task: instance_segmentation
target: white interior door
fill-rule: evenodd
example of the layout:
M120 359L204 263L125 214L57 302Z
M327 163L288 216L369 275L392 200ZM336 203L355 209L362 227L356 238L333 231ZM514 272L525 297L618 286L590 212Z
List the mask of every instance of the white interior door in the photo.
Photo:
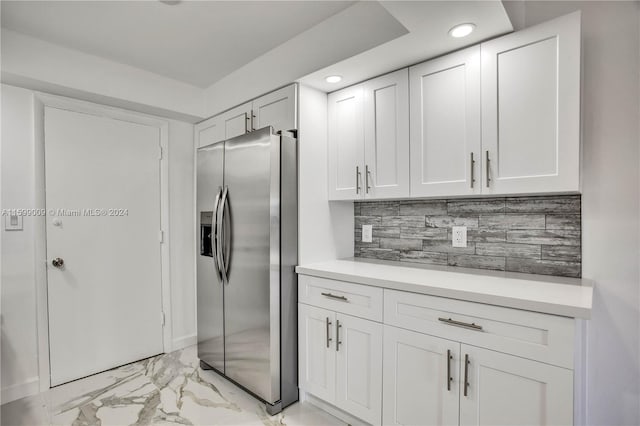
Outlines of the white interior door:
M45 149L46 205L48 210L67 209L47 216L47 273L51 382L53 386L163 352L161 281L161 251L159 241L160 219L160 166L159 157L160 137L159 128L54 108L45 107ZM51 265L54 258L62 258L65 264L59 268Z

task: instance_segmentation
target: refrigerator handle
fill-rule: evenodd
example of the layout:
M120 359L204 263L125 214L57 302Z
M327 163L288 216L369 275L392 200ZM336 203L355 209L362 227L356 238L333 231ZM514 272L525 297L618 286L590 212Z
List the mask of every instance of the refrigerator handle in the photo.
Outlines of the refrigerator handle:
M215 270L217 275L221 282L223 282L223 276L222 278L221 268L218 259L217 245L218 237L218 220L217 218L222 191L222 187L219 187L215 198L213 216L213 223L211 235L211 245L213 253Z
M226 255L223 245L223 240L230 239L230 229L226 229L225 222L225 212L228 208L228 187L225 186L220 199L218 210L216 216L217 237L216 242L216 254L223 283L228 285L228 272L229 250L226 250Z

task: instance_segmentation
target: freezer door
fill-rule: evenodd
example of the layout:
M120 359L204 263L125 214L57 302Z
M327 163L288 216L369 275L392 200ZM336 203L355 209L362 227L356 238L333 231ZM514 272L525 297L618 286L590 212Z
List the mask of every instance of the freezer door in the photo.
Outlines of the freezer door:
M215 244L214 240L216 203L223 185L224 143L219 143L200 148L197 153L197 198L196 202L197 240L197 321L198 357L207 364L224 373L224 363L223 294L224 288L217 269Z
M230 378L270 404L280 400L279 304L280 278L279 250L280 202L279 137L272 134L269 127L227 141L225 145L225 184L228 189L224 216L230 218L230 223L224 222L231 229L230 241L225 250L229 250L227 269L228 273L228 283L225 287L225 374Z

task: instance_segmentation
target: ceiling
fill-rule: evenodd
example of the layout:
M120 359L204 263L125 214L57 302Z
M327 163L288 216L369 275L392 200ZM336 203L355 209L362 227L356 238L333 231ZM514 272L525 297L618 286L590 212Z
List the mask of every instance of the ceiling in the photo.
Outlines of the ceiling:
M408 30L406 34L386 42L353 56L313 72L299 79L300 82L326 92L331 92L367 79L472 45L496 36L513 31L513 27L502 2L497 0L405 1L392 0L379 2L394 18ZM473 33L466 37L457 39L449 36L448 32L452 27L462 23L474 23L476 27ZM326 83L325 78L332 75L340 75L343 79L338 83Z
M206 88L258 57L352 5L353 1L158 1L3 1L1 5L2 27L64 46L142 69L199 87Z

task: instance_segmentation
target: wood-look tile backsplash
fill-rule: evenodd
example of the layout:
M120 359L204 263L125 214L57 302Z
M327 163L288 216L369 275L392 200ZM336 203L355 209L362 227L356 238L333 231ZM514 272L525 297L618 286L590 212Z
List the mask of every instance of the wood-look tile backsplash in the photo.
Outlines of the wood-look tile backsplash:
M355 228L355 251L354 256L358 257L453 266L571 277L581 277L581 196L558 196L476 199L382 201L354 202ZM464 248L453 248L451 240L451 226L466 226L468 245ZM362 227L365 223L373 226L373 243L362 243Z

